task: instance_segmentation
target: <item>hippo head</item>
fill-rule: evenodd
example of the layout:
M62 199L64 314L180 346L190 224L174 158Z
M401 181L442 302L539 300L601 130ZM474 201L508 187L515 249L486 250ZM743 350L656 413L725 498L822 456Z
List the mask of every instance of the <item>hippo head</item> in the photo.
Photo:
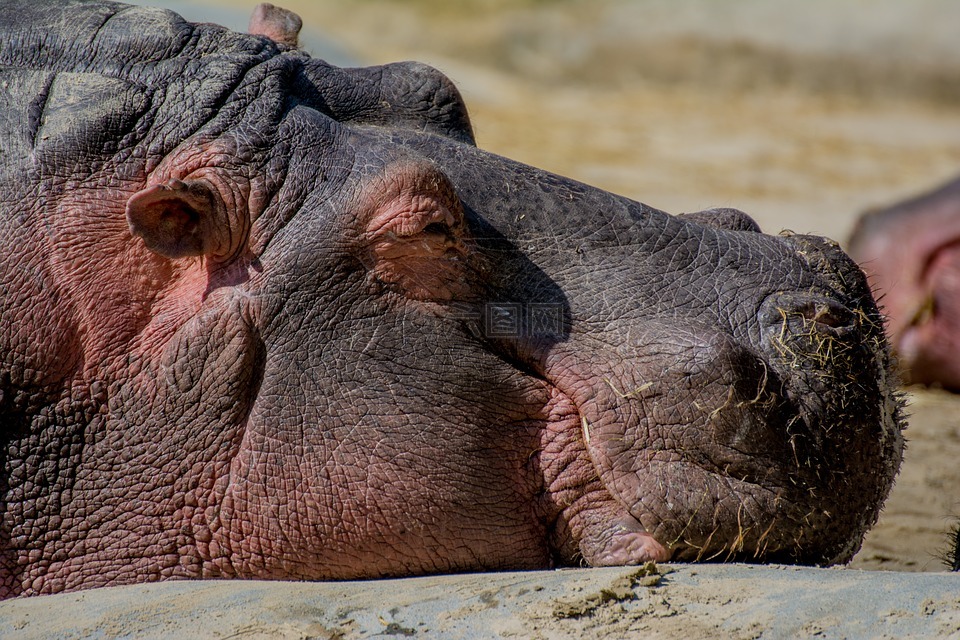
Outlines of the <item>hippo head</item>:
M98 1L50 6L28 1L2 27L2 106L0 301L0 424L4 441L1 585L9 596L178 577L355 578L447 571L709 559L829 563L850 559L890 489L901 455L899 410L880 318L861 271L831 241L810 236L766 236L747 215L728 208L678 216L478 150L460 95L443 75L418 63L341 70L300 52L281 24L277 40L188 23L172 13Z
M887 318L888 333L907 382L936 385L955 391L960 390L960 180L955 179L930 191L887 207L867 212L859 219L850 239L850 253L867 272L869 282L881 301Z

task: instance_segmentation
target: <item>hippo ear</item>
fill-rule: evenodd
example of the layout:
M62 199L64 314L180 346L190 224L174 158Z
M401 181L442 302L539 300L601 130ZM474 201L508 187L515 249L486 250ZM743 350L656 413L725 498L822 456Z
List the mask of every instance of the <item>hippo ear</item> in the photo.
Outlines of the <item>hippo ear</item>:
M465 238L466 234L462 204L447 177L432 167L408 166L389 170L385 180L372 195L370 188L364 190L364 197L379 202L367 223L365 237L374 275L381 282L398 287L409 297L421 300L448 300L465 297L470 291L466 276L467 263L471 255Z
M204 180L183 181L171 178L166 183L150 186L134 194L127 202L126 215L131 233L141 238L148 249L171 259L209 254L218 244L220 234L218 222L223 218L221 202L217 190Z
M255 7L250 19L248 30L250 34L266 36L278 44L293 48L297 47L299 33L302 27L302 20L296 13L273 5L269 3L261 3Z

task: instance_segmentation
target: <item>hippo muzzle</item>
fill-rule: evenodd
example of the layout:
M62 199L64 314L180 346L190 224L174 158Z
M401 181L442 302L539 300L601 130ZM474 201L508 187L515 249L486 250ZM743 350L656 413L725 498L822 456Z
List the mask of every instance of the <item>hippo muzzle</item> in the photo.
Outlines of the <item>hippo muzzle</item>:
M605 340L572 332L569 340L553 346L543 364L544 375L577 408L569 423L578 423L592 467L610 498L604 507L612 515L602 526L591 521L580 534L579 553L591 564L620 564L645 560L765 560L817 564L847 562L860 546L848 532L868 530L879 514L865 505L882 502L888 490L886 479L897 469L902 445L898 400L883 390L894 383L880 319L862 272L832 241L816 237L788 235L775 240L784 264L795 263L804 275L800 285L742 297L725 309L728 318L683 317L683 305L659 303L669 312L626 322L611 317L604 325ZM725 212L720 225L706 215L700 219L724 230L755 232L745 215ZM889 461L881 472L865 461L875 458ZM590 500L604 503L603 491L596 491ZM747 318L737 325L728 325L730 316Z

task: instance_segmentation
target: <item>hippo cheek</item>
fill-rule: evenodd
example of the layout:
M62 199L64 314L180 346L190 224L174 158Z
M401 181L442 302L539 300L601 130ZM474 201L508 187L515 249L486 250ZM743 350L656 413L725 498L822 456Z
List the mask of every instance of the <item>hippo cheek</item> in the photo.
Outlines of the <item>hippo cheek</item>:
M787 415L779 383L763 358L726 335L702 328L679 334L675 328L654 323L646 326L626 358L620 348L608 353L605 366L579 356L552 354L554 384L571 397L578 410L583 441L596 473L617 507L607 521L582 534L579 551L592 565L629 564L650 560L758 557L792 543L786 521L795 517L781 487L789 484L784 471L794 466Z

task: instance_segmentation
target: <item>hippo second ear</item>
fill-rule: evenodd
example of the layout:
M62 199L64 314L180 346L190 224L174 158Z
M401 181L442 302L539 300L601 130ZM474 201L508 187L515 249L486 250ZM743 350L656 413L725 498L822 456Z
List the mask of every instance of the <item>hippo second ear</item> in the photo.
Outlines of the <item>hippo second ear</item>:
M222 228L228 223L223 204L215 188L204 180L186 180L170 179L166 183L150 186L134 194L127 202L126 215L131 233L141 238L150 250L171 259L212 254L220 248L225 230L228 236L230 231Z
M445 175L436 168L414 164L389 168L384 180L367 186L361 196L367 206L373 205L373 215L366 216L365 243L371 268L378 281L400 288L408 297L423 300L448 300L467 297L470 287L466 279L467 263L471 253L465 240L466 230L462 205L453 187Z
M302 26L302 20L296 13L273 5L269 3L261 3L255 7L250 19L248 30L249 34L266 36L278 44L294 48L298 46L298 36Z

